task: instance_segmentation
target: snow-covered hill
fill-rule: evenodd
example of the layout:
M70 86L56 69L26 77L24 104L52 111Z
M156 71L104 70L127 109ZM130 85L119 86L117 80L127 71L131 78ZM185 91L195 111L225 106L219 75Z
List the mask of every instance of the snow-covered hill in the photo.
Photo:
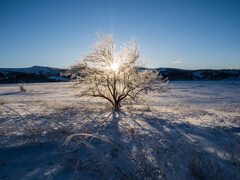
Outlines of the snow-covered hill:
M44 73L48 74L49 72L49 74L58 73L62 71L62 69L50 67L36 66L31 66L33 67L25 68L0 68L0 71L12 72L16 72L31 73Z
M0 83L13 83L32 82L56 82L60 81L62 82L68 81L70 80L64 77L61 77L61 74L65 72L65 69L55 68L51 67L33 66L34 67L24 68L0 68Z
M176 81L181 80L179 81L194 80L240 80L240 70L238 69L223 69L219 70L209 69L191 70L178 69L172 68L158 68L155 70L158 70L164 77L168 77L170 81L171 80Z

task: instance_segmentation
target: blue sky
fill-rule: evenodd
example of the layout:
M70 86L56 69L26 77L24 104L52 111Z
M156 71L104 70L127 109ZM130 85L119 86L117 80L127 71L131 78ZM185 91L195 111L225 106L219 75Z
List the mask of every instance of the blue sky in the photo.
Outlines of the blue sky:
M234 0L164 0L67 0L63 1L59 0L0 0L0 67L29 67L35 65L58 67L67 67L81 59L82 55L86 55L90 52L91 48L97 37L96 32L100 30L108 34L113 34L115 41L118 46L134 37L137 38L140 48L140 52L141 60L147 63L147 67L170 67L190 69L210 68L214 69L229 68L233 68L240 69L240 0Z

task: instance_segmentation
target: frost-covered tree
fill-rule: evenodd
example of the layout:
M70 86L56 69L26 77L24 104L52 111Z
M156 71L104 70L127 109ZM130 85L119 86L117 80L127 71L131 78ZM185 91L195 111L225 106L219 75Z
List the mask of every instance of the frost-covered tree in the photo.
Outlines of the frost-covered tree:
M129 101L138 102L143 100L144 94L150 91L161 91L165 89L167 83L158 72L151 70L140 68L143 64L139 59L139 51L137 42L134 40L128 42L122 46L119 52L115 52L115 46L112 35L107 35L103 33L98 33L98 40L92 48L92 51L89 55L85 56L83 61L76 64L71 67L68 72L74 82L74 87L78 90L76 96L79 97L86 96L103 98L110 102L114 110L119 110L123 101Z

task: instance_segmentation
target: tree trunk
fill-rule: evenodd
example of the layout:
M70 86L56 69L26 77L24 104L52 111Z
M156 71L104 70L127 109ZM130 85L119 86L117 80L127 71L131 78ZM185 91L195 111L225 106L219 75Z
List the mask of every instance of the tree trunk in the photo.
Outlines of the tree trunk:
M121 106L120 104L121 103L117 101L117 102L114 103L114 111L119 111Z

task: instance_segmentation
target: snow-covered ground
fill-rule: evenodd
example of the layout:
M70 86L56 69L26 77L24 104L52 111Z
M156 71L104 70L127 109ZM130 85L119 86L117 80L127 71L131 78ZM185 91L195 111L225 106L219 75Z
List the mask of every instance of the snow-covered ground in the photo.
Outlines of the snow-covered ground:
M109 107L108 103L99 99L75 98L71 83L55 83L25 84L26 93L20 92L18 84L0 85L0 179L139 179L240 179L240 81L204 81L194 82L170 82L170 89L166 93L158 94L148 94L145 98L149 101L145 104L122 104L122 111L112 112Z

